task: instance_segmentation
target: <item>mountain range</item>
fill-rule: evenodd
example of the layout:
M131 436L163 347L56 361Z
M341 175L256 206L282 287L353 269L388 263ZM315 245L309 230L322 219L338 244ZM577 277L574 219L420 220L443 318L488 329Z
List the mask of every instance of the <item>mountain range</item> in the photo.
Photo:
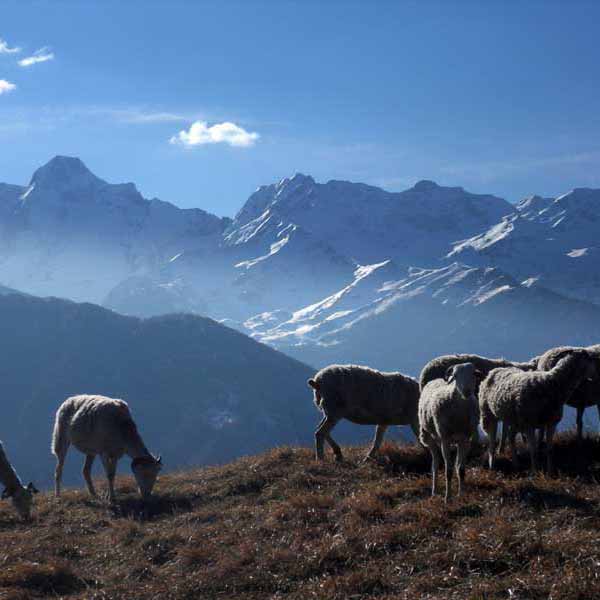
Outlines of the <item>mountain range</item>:
M459 187L444 187L425 180L396 194L366 184L335 181L320 183L302 173L256 189L233 218L220 218L198 209L182 209L158 199L145 200L132 183L110 184L95 176L79 159L57 156L38 169L26 186L0 184L0 284L39 296L50 295L99 304L124 314L145 317L184 311L210 317L317 367L326 362L354 361L415 374L431 355L460 350L528 358L555 344L597 342L600 310L600 271L597 267L600 217L600 190L578 188L556 198L530 197L515 205L493 195L472 194Z

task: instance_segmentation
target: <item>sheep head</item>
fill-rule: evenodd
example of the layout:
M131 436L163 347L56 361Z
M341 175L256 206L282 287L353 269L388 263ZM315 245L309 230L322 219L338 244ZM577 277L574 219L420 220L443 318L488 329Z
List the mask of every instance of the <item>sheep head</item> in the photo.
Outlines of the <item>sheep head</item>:
M475 397L479 383L483 375L480 371L478 371L472 363L468 362L451 366L447 369L444 380L448 383L455 383L456 388L461 395L467 399Z
M162 468L162 459L159 455L158 459L149 453L147 456L139 457L133 460L131 464L131 468L137 483L140 494L144 500L151 496L158 474Z
M32 482L26 486L19 485L15 490L10 491L6 488L2 494L2 499L10 499L15 509L21 518L25 520L29 520L31 516L31 511L33 503L33 496L39 492Z

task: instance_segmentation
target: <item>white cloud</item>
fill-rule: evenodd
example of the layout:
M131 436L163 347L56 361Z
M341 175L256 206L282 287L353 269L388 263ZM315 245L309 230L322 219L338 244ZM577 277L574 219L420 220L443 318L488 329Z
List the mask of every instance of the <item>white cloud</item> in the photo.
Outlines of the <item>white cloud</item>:
M54 53L49 50L51 49L47 47L43 47L38 50L31 56L25 58L18 61L19 66L24 67L28 67L35 64L44 62L49 61L54 59Z
M10 92L16 89L16 85L6 80L2 79L0 79L0 95Z
M11 48L9 47L7 42L0 38L0 54L11 54L18 53L21 51L21 47L15 47Z
M170 144L180 144L187 147L191 147L205 144L224 143L238 147L248 147L253 145L260 137L258 133L254 132L249 132L234 123L228 122L218 123L208 127L208 122L202 121L196 121L190 127L188 131L182 130L176 135L170 138Z

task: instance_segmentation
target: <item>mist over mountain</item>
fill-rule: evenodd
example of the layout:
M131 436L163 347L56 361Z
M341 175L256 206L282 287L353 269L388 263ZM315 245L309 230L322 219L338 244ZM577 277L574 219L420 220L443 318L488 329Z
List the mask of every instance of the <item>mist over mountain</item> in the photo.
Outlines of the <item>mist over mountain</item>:
M416 374L425 360L441 352L468 351L527 358L554 344L596 342L600 291L600 270L596 267L600 216L600 190L576 189L555 199L532 196L515 206L496 196L470 193L459 187L444 187L426 180L403 192L392 193L364 184L339 181L320 183L302 173L256 190L232 219L220 218L198 209L181 209L164 201L143 199L133 184L108 184L91 173L78 158L56 157L35 172L28 186L0 185L0 284L36 295L53 295L103 304L121 313L147 317L176 311L207 315L311 364L352 361Z

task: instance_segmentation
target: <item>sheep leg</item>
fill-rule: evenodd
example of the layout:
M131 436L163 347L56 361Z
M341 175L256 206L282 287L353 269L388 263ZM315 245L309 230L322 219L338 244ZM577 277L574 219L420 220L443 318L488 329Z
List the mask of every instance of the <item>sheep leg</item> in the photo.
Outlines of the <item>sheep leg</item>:
M378 451L381 445L386 431L389 426L380 424L376 426L376 431L372 446L364 460L365 462L370 459L373 458Z
M435 496L437 493L437 478L441 460L441 456L439 447L433 442L430 448L432 459L432 496Z
M545 430L546 444L547 472L550 476L552 474L554 469L553 460L553 449L552 444L553 438L556 428L556 424L551 424L546 426Z
M317 460L324 460L324 442L327 438L335 453L335 449L331 442L332 442L337 446L338 450L336 454L336 459L341 460L341 450L333 440L330 435L330 431L334 428L338 420L325 415L315 433L316 456Z
M88 454L86 457L82 473L87 486L89 492L92 497L96 497L97 495L93 483L91 476L92 467L95 459L95 455Z
M577 410L576 424L577 426L577 439L578 445L582 443L583 416L584 412L584 407L578 405Z
M461 496L463 490L465 475L465 464L470 447L470 440L465 442L458 444L456 459L456 470L458 481L458 496Z
M114 481L116 473L116 468L117 462L115 458L107 455L102 455L102 462L104 467L108 482L108 493L110 502L113 503L116 501L116 496L114 486Z
M335 441L330 434L327 434L325 439L326 439L333 451L335 455L336 460L338 461L342 461L343 457L342 452L340 447Z
M509 427L506 422L503 422L502 425L501 440L500 438L499 453L501 454L505 451L506 447L506 443L508 438Z
M61 491L61 484L64 465L68 448L68 445L67 448L61 449L57 456L57 465L55 471L55 496L59 498Z
M489 419L486 432L488 436L489 444L488 448L489 460L489 466L490 470L493 470L495 465L496 443L498 421L494 419Z
M534 428L527 428L526 435L529 449L531 464L531 471L534 472L537 470L536 449L536 437Z
M445 482L446 486L445 499L446 503L450 500L452 495L451 486L453 470L453 467L451 459L451 452L450 445L447 440L443 439L441 441L441 450L444 461L445 473Z
M325 424L327 420L327 416L324 416L315 431L315 456L317 460L322 460L324 451L323 448L323 442L320 433L321 427Z
M424 445L420 438L420 433L419 431L420 427L418 419L414 422L410 424L410 427L413 432L416 441L422 448L427 449L427 446Z
M544 429L545 428L540 428L542 429L539 429L537 440L538 440L538 453L540 453L543 451L545 442Z
M432 459L432 496L435 496L437 492L437 475L440 463L440 453L438 445L435 441L425 430L421 430L419 438L422 445L430 451Z
M509 439L511 451L511 458L513 469L517 470L519 466L519 463L516 443L517 433L515 429L511 426L509 435Z

